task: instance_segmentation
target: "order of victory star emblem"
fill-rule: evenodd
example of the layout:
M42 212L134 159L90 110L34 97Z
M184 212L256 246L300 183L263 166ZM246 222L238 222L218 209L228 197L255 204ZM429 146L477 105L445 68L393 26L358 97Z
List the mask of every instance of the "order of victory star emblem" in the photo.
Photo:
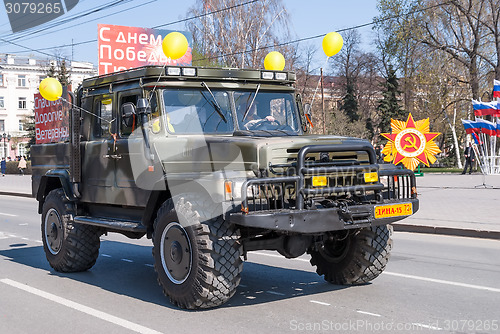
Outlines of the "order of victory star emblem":
M383 133L381 135L389 140L382 151L385 156L384 161L396 164L402 163L408 169L413 170L421 163L428 166L436 161L435 155L441 152L441 151L433 140L441 133L430 133L429 118L415 122L410 112L406 122L391 119L391 127L392 133Z

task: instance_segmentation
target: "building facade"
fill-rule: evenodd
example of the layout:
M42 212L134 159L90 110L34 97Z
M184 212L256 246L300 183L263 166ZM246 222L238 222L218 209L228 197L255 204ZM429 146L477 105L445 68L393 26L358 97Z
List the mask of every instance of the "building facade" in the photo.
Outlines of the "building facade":
M27 154L26 145L29 140L28 135L24 125L27 116L34 115L34 94L38 93L38 88L41 81L47 77L47 72L51 65L55 64L55 60L45 60L32 57L20 56L0 53L0 157L9 157L13 159L18 156L23 156ZM67 63L67 69L72 87L77 87L85 78L97 75L97 70L92 63L71 61Z

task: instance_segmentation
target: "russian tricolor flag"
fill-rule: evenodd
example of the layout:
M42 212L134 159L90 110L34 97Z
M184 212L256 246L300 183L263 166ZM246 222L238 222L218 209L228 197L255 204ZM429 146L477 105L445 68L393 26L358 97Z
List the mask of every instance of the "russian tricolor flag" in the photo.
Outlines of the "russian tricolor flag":
M463 125L465 130L467 134L471 134L476 140L477 133L481 133L486 134L492 136L500 136L500 123L493 123L489 121L481 119L477 119L476 121L468 120L462 120Z
M498 110L498 103L496 102L482 102L474 100L472 100L474 112L475 116L480 117L488 115L499 117L500 115L500 110Z
M492 136L496 136L500 135L500 131L497 127L497 123L493 123L489 121L482 119L477 119L476 122L477 127L481 130L482 133Z
M477 145L482 144L482 142L479 137L477 133L481 130L477 127L477 125L475 121L467 120L462 120L463 125L467 134L471 134L474 140Z
M467 134L471 134L475 131L479 131L479 129L476 125L476 122L471 120L462 120L463 125Z
M498 80L494 80L493 94L493 98L500 98L500 81Z

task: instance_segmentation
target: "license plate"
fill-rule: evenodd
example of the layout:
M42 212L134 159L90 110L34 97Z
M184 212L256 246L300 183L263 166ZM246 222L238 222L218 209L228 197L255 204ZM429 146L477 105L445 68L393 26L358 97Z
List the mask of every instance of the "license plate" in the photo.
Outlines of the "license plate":
M412 204L410 203L405 203L401 204L388 205L376 206L375 209L375 218L382 218L402 216L408 216L413 214L412 209Z

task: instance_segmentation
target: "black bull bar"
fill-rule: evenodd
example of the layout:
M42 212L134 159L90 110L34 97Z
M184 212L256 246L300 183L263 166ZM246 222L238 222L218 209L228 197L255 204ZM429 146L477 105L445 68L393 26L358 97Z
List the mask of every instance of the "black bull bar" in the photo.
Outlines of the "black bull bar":
M262 178L250 179L243 183L241 192L242 204L242 213L230 213L230 219L232 223L244 226L283 231L302 233L314 233L389 224L402 219L416 212L419 208L419 202L416 196L416 182L414 172L404 169L380 169L373 148L369 143L358 142L349 144L335 145L318 145L306 146L300 149L297 156L296 175L270 178ZM255 185L272 185L275 184L284 184L293 185L296 190L296 198L295 207L284 209L255 211L249 212L247 193L248 188ZM329 173L344 173L346 172L377 172L380 177L387 177L387 186L378 181L377 183L333 187L305 188L305 180L307 176ZM343 205L336 207L317 209L305 209L305 198L334 193L364 193L368 191L374 191L377 204ZM311 153L330 152L351 152L353 151L362 151L367 153L369 157L369 164L363 165L336 166L323 163L319 166L306 165L306 156ZM411 205L411 209L401 215L387 217L376 217L375 212L376 206L395 205Z

